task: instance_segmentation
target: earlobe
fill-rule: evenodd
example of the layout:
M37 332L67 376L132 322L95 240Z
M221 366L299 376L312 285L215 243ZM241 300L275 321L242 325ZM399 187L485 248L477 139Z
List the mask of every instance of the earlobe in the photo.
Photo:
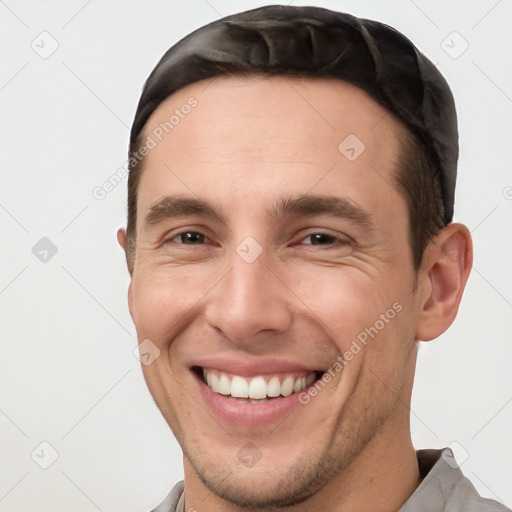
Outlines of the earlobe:
M422 273L426 275L421 289L428 291L422 299L420 316L416 332L416 339L424 341L432 340L445 332L455 319L466 283L471 270L473 253L471 236L469 230L462 224L449 224L428 247Z
M134 316L133 313L133 294L132 285L133 281L131 280L128 288L127 295L127 299L129 311L131 317L134 322L135 322Z

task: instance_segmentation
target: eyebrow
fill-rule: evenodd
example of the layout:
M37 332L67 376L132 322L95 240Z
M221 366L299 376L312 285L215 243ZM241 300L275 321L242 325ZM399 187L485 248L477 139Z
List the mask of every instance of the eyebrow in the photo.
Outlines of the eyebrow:
M329 195L302 195L300 196L287 198L275 201L271 209L271 215L275 218L279 220L288 215L327 215L338 218L346 219L363 228L368 229L373 228L372 215L349 198Z
M197 215L216 219L224 223L226 222L224 216L219 212L209 203L203 200L197 198L193 198L176 196L167 196L162 199L150 207L148 212L145 216L145 225L150 226L160 223L165 220L181 216L192 215Z
M349 198L336 196L322 195L308 195L282 198L275 200L268 211L269 215L279 221L289 215L305 216L310 215L327 215L348 220L365 229L373 228L372 215L366 211ZM172 218L190 215L195 215L212 218L226 224L226 218L221 212L208 202L198 198L175 196L167 196L150 206L149 210L145 217L145 225L151 226Z

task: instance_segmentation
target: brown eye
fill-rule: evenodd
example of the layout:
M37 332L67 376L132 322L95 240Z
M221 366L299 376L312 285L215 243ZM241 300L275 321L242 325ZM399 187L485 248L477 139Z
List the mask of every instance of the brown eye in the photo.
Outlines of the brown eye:
M303 240L306 245L331 245L335 243L338 239L335 237L327 234L321 233L314 233L304 238ZM309 239L309 242L305 241Z
M182 232L177 235L171 239L171 241L187 245L197 245L205 243L206 238L203 234L195 232Z

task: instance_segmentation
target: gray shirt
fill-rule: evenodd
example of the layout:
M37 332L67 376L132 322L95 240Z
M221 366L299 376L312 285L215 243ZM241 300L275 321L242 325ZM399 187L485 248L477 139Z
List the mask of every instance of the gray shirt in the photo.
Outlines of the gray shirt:
M447 448L441 450L417 450L417 455L420 474L423 479L419 486L398 512L510 512L510 509L491 499L482 498L468 479L464 476L456 462L451 449ZM181 480L174 487L162 503L151 512L185 512L184 491L184 484Z

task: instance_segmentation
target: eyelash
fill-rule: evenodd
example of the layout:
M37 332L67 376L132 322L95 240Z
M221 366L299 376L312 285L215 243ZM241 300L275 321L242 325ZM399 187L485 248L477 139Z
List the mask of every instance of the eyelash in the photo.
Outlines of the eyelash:
M172 236L174 237L169 238L168 242L176 243L180 245L203 245L207 241L209 241L208 237L201 233L196 231L183 231ZM341 245L345 245L349 243L349 241L328 233L323 232L319 231L317 232L315 231L300 239L301 242L316 235L329 238L334 240L334 242L327 244L320 244L308 243L303 245L313 246L317 245L322 246L333 246L337 242L341 243ZM197 243L187 244L183 242L178 242L174 241L175 238L184 236L188 234L198 235L203 238L202 243Z

